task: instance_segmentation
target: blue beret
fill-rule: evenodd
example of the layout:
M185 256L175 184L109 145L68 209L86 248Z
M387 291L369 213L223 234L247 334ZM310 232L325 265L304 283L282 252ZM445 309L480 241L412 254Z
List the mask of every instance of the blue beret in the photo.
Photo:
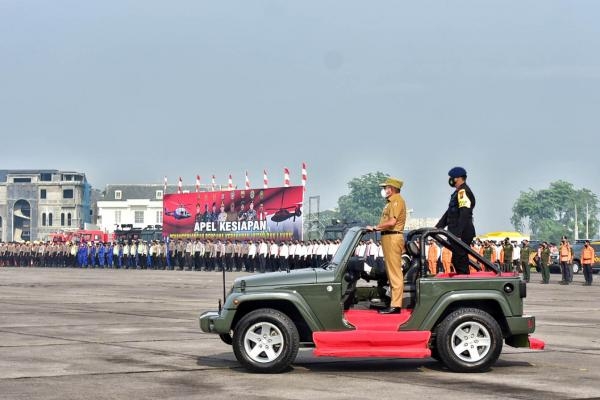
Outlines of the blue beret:
M449 176L453 178L462 177L466 177L467 175L467 173L465 169L461 167L453 167L448 173Z

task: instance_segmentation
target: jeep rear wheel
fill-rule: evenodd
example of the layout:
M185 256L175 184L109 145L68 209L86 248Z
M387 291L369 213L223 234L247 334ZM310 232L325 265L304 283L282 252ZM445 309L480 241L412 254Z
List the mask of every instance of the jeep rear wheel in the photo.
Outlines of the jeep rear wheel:
M451 370L457 372L478 372L486 370L497 361L502 349L503 339L501 330L497 321L488 313L479 309L469 308L463 308L455 311L447 316L436 328L436 346L439 359Z
M254 372L271 373L278 373L289 367L296 357L299 349L299 335L296 327L289 317L280 311L273 309L258 309L244 316L235 327L233 338L233 350L238 361L246 368Z

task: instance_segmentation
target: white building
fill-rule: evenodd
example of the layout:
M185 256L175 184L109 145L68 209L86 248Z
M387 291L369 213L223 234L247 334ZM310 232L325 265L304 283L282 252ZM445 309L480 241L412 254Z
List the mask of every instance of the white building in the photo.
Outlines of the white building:
M430 218L432 217L418 218L408 217L405 226L405 230L411 230L428 227L434 227L440 219L438 218Z
M124 224L129 225L133 225L133 228L144 228L149 226L162 225L163 217L163 198L164 186L160 184L123 184L121 185L107 185L102 196L97 203L97 224L103 232L111 233L120 226ZM177 193L177 186L170 184L167 188L167 193ZM183 193L195 191L195 186L186 186L184 185L182 189ZM203 186L202 191L206 190Z

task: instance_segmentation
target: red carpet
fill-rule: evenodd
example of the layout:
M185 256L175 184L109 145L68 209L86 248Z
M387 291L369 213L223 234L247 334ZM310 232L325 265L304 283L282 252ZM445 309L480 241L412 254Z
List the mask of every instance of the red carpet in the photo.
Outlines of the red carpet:
M427 346L430 336L430 331L399 331L399 326L410 318L411 310L404 310L399 314L382 315L375 310L350 310L344 313L346 320L356 327L357 330L321 332L314 332L313 337L316 347L313 353L318 356L345 357L387 357L410 358L424 358L429 357L431 353Z

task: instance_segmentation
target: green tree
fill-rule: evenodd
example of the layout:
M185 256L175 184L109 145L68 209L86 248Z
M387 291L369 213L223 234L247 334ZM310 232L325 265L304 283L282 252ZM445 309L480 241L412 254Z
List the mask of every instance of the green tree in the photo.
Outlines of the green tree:
M585 237L586 215L589 215L588 223L589 235L593 237L598 230L599 223L598 218L598 197L588 189L576 190L571 182L557 181L551 183L549 188L536 191L530 188L528 192L522 192L513 207L513 213L511 221L515 229L523 231L527 223L533 236L541 240L556 240L564 234L572 239L575 235L575 208L577 211L578 237Z
M384 203L380 195L380 189L379 184L384 181L389 175L379 172L365 174L358 178L353 179L347 184L350 190L349 194L340 197L338 203L340 219L351 221L366 225L373 225L379 222L382 208Z

